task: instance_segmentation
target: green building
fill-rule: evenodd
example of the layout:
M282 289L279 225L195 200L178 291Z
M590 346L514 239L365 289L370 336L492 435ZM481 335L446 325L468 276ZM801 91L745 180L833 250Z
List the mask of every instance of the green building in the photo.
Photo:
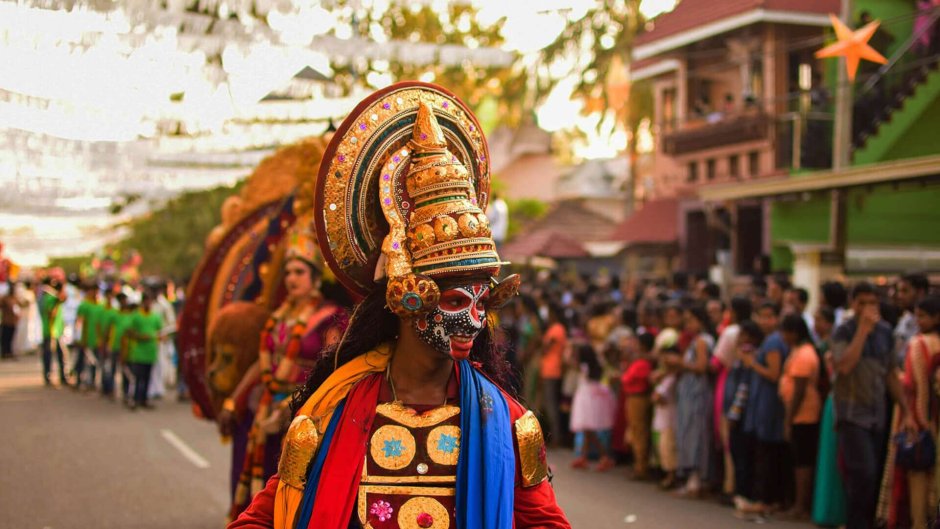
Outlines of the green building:
M740 204L761 204L765 224L760 245L770 256L772 270L791 271L797 284L812 285L836 275L876 276L910 270L940 270L940 57L939 6L919 13L913 0L855 0L852 28L861 26L865 14L883 23L869 43L890 60L885 66L863 62L854 86L851 164L839 171L830 170L833 113L839 61L826 58L798 73L798 89L791 89L789 143L785 134L778 134L775 147L778 160L789 159L789 168L783 174L755 181L701 187L697 193L704 202L731 209ZM838 242L844 240L844 253Z

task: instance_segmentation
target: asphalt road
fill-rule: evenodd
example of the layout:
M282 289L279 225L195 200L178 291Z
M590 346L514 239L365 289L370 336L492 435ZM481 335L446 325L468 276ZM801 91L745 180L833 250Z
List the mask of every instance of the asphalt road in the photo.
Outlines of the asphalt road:
M158 402L156 411L130 411L95 394L80 394L68 389L43 388L36 356L0 364L0 528L21 529L164 529L168 528L221 529L228 504L228 447L221 444L212 424L193 418L189 406L172 401ZM621 467L605 474L588 471L572 471L568 465L572 457L568 451L555 451L549 457L555 468L555 491L574 528L609 529L735 528L754 527L753 523L734 519L730 509L713 502L675 499L650 485L627 482ZM785 528L799 526L774 521Z

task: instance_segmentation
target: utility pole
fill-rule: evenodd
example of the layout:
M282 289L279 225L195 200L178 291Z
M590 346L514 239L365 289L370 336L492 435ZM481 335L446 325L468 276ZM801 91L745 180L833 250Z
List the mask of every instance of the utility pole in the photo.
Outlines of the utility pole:
M837 172L847 169L851 165L852 143L854 84L848 77L844 56L839 61L835 103L832 160L832 171ZM831 192L829 237L830 249L822 258L830 265L844 272L846 248L846 198L844 189L833 189ZM851 25L853 0L841 0L841 19L847 25Z

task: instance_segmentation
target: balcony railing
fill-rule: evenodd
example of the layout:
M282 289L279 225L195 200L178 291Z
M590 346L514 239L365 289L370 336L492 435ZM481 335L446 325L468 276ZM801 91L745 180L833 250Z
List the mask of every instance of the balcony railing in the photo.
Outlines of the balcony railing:
M831 167L833 123L831 114L823 112L792 112L778 116L775 125L776 140L775 145L775 167L780 170L791 171L827 169Z
M697 126L689 125L682 130L666 134L663 140L663 149L666 154L673 155L682 155L708 149L748 142L769 139L771 132L771 121L766 114L757 114L753 115L743 115L724 118L713 123L704 122Z

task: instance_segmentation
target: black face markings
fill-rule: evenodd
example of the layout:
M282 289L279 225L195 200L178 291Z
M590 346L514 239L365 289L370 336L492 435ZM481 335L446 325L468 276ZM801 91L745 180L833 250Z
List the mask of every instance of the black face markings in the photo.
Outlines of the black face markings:
M482 299L490 291L486 285L478 283L467 283L444 291L441 295L441 302L429 313L413 322L414 328L419 337L437 351L443 354L456 355L455 349L469 348L465 344L471 344L485 326L486 312L482 307ZM451 337L457 337L463 344L455 347L452 343Z

